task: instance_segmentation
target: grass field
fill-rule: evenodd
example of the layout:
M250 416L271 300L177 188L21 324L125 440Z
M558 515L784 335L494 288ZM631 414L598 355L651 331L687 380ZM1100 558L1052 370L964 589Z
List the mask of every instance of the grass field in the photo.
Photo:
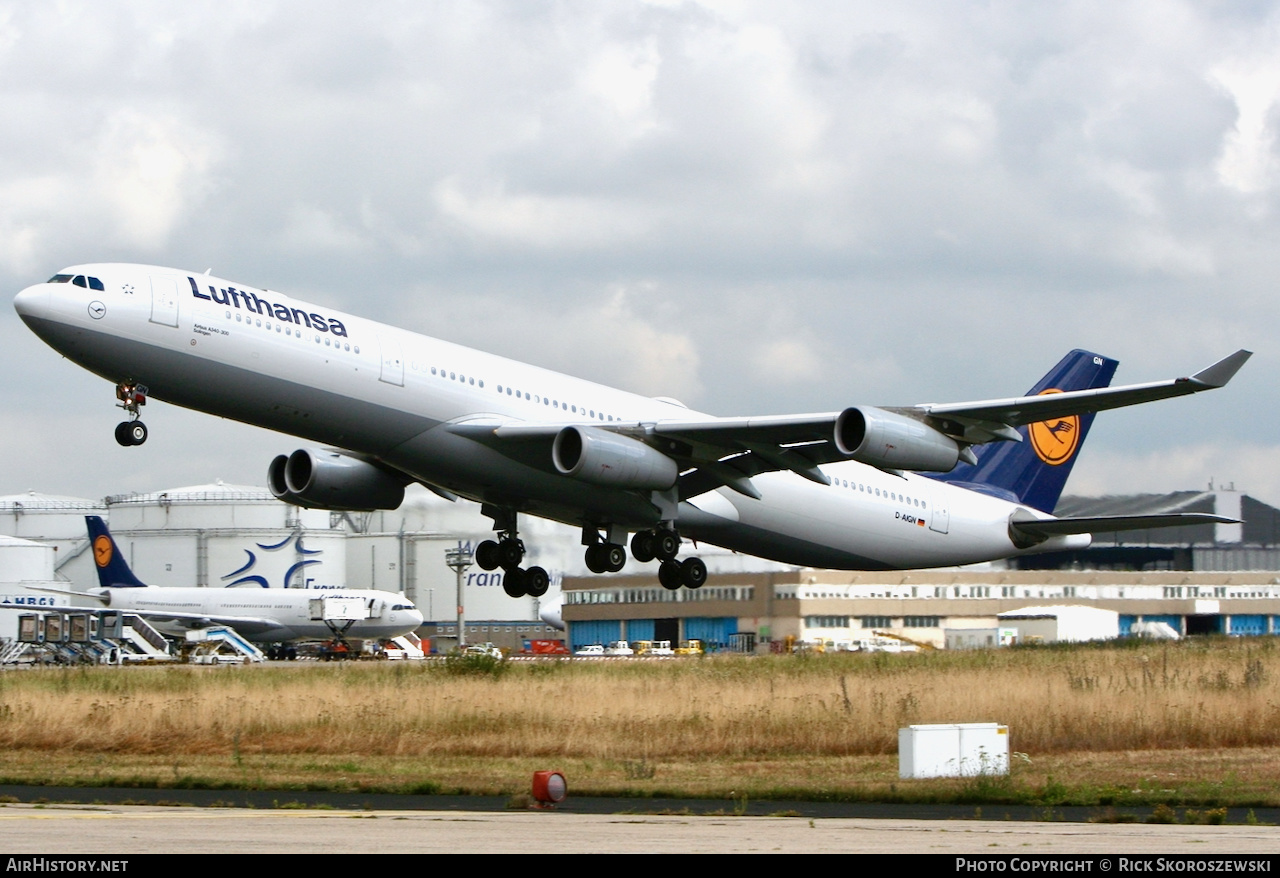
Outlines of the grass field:
M899 655L717 656L674 661L493 663L486 660L251 667L52 668L0 673L0 782L17 783L514 794L525 791L533 769L564 770L575 794L1108 805L1280 806L1280 650L1270 637ZM1013 756L1010 776L924 781L897 779L897 729L927 722L998 722L1009 726Z

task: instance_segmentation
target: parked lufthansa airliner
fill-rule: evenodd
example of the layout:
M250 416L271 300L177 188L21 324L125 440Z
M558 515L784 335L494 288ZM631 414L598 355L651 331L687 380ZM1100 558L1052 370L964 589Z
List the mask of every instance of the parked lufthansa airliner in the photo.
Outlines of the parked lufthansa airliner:
M356 589L317 589L240 587L230 588L172 587L148 586L137 579L117 546L104 521L98 516L85 516L100 587L84 594L110 608L143 616L168 635L182 634L185 630L221 625L233 627L241 636L253 642L266 643L337 638L390 639L415 631L423 622L423 615L402 595L378 590ZM328 602L340 602L340 612L330 619Z
M276 497L301 506L351 510L392 509L401 503L405 486L416 481L446 497L464 496L480 502L498 537L478 545L475 560L484 569L504 568L504 589L513 596L545 594L548 574L539 567L524 568L517 515L532 514L582 527L588 568L600 573L623 569L629 535L632 556L642 562L660 558L659 579L666 588L700 587L707 569L698 557L679 558L683 537L791 564L845 569L893 569L957 565L1089 544L1091 533L1228 520L1197 514L1063 519L1051 515L1096 412L1224 386L1251 355L1242 350L1187 378L1110 388L1116 360L1073 350L1024 396L964 403L885 407L859 405L828 413L749 417L716 417L689 410L674 400L647 398L204 274L144 265L88 264L68 268L18 294L14 306L30 328L61 354L113 383L127 418L115 431L121 445L141 445L148 436L139 412L149 397L294 435L321 445L278 455L268 468L268 482Z

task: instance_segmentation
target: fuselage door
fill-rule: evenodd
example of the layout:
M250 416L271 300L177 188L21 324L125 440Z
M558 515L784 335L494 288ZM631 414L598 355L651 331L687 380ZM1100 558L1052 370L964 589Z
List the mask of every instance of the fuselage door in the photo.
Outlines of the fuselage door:
M929 519L929 528L936 532L946 534L949 530L949 504L948 491L945 485L936 485L932 491L933 495Z
M172 327L178 327L178 292L177 279L170 277L158 277L152 276L150 280L152 299L151 314L150 318L151 322Z
M400 345L396 339L384 336L378 336L381 350L381 364L380 381L399 386L404 386L404 365Z

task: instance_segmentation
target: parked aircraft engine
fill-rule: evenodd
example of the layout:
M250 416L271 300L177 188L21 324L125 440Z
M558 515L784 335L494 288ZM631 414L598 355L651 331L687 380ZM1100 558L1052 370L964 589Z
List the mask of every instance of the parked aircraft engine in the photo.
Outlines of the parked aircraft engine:
M882 468L921 471L948 472L955 468L961 453L956 441L922 422L873 407L847 408L837 418L833 439L840 452L863 463Z
M598 485L639 489L664 490L674 486L680 470L675 461L640 441L624 436L588 427L570 426L561 430L554 441L552 452L554 464L560 473Z
M268 473L268 485L273 495L279 499L297 506L347 511L368 511L378 509L397 509L403 501L406 479L365 461L336 451L300 449L289 455L279 455L271 463Z

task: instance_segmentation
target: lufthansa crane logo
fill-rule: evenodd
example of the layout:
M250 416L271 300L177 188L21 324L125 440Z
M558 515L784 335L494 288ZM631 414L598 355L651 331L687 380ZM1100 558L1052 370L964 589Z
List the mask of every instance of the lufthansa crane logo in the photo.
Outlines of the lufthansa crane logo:
M111 561L113 552L111 539L105 535L100 535L95 540L93 546L93 550L95 561L98 567L103 568L107 567Z
M1080 438L1080 421L1078 416L1070 415L1065 417L1033 423L1029 425L1028 431L1032 446L1038 457L1048 465L1055 466L1065 463L1072 458L1079 444ZM1042 394L1062 393L1057 389L1047 389Z

